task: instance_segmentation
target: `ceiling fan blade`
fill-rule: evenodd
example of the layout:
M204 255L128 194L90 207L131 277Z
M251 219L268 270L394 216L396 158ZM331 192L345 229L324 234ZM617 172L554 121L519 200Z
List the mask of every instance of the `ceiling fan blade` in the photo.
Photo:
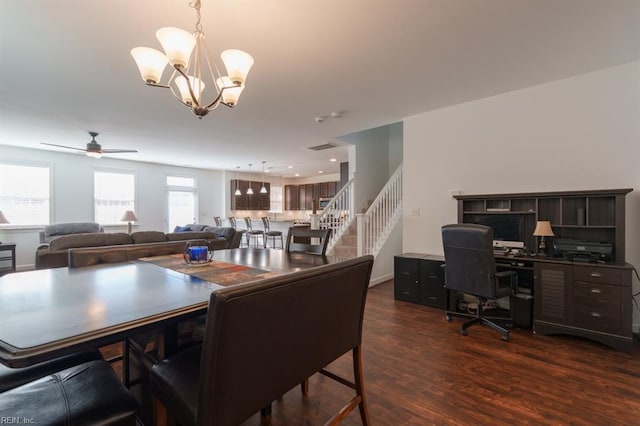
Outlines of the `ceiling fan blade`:
M41 143L41 144L50 146L59 147L67 149L71 149L79 151L83 151L86 152L86 149L82 148L67 146L55 144L47 143Z
M123 149L103 149L102 148L101 153L105 154L112 153L135 153L139 152L137 150Z

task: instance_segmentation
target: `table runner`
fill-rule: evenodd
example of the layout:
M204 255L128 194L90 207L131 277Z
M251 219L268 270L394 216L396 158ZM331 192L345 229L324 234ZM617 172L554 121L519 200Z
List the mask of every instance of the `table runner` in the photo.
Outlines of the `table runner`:
M215 260L205 265L190 265L186 264L182 254L169 255L141 258L138 260L150 263L221 285L226 286L254 281L279 275L281 273L268 271L247 266L224 262Z

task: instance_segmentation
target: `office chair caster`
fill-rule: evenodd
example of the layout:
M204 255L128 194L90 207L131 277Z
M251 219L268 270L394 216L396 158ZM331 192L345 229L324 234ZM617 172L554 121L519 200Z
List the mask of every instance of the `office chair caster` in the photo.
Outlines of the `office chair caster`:
M468 331L466 329L461 327L461 334L465 336L467 336L468 335Z
M503 333L502 338L503 341L509 341L509 332L505 332L507 333Z
M452 320L452 316L450 314L446 314L445 317L447 322L451 322Z

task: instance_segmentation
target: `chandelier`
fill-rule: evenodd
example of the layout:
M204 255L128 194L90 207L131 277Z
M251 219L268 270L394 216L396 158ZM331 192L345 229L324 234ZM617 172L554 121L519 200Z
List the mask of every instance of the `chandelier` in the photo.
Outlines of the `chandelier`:
M188 5L196 10L197 20L193 34L179 28L171 27L161 28L155 33L165 53L146 47L136 47L130 51L136 63L143 81L148 85L156 87L169 88L176 98L191 110L200 119L221 104L233 108L237 103L240 95L244 88L247 75L254 62L253 58L246 52L234 49L225 50L220 55L226 69L226 75L222 74L214 61L213 66L207 55L207 49L201 23L201 0L192 0ZM174 68L173 72L165 84L160 81L167 62ZM206 101L203 97L205 89L210 87L216 93Z

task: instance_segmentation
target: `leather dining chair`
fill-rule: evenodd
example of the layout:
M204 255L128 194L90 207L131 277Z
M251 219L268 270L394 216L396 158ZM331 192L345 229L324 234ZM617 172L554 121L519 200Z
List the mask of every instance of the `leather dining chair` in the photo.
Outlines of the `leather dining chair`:
M484 307L485 301L508 296L512 294L517 285L517 271L507 271L497 272L493 251L493 233L492 228L483 225L469 224L452 224L441 227L445 261L445 288L450 291L457 291L471 295L476 298L476 309L472 319L462 324L460 330L463 335L467 335L467 328L474 324L484 324L501 333L503 340L508 341L510 331L494 322L496 318L486 316ZM446 311L446 319L451 322L451 315L458 315L458 311ZM508 323L513 323L512 318L500 318Z
M245 285L227 287L211 293L203 345L185 350L152 366L150 370L150 383L156 406L156 413L166 412L181 425L237 425L261 410L309 377L318 372L354 390L356 395L328 422L336 425L358 406L362 424L369 424L363 377L361 341L364 309L373 262L373 256L363 256L290 274L252 282ZM325 366L350 351L353 356L353 381L325 370Z
M16 423L25 423L55 425L128 425L135 426L138 407L136 400L124 387L109 364L102 360L90 361L58 371L51 372L38 379L0 393L0 424L10 419Z
M315 254L325 256L331 232L331 229L310 229L306 228L290 227L288 231L286 243L286 252L301 252Z
M262 220L264 228L264 246L266 249L269 239L271 238L273 242L273 247L275 248L276 237L280 239L280 249L284 248L283 239L283 233L280 231L275 231L271 230L269 218L263 215Z
M262 246L265 247L265 241L264 230L253 229L252 225L252 221L250 217L245 217L244 220L246 225L247 233L247 246L250 247L252 238L254 241L254 247L258 247L258 237L262 238Z

